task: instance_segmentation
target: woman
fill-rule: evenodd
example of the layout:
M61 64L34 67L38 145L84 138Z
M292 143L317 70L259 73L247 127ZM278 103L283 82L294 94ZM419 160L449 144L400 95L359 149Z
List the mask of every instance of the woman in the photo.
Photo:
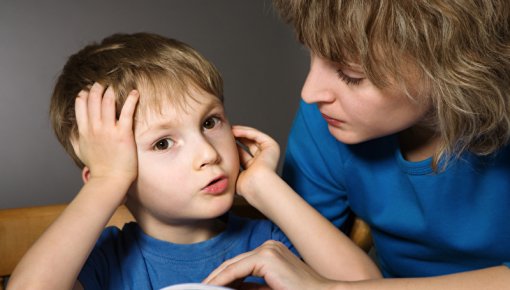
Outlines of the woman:
M215 284L224 284L249 274L261 275L273 289L450 289L503 289L510 284L510 227L507 221L510 208L510 46L510 2L505 0L419 1L341 1L274 0L284 20L293 25L301 42L311 50L311 68L302 90L303 100L290 134L283 176L298 193L338 227L346 229L353 215L359 216L371 226L379 266L387 279L354 282L332 281L321 277L279 246L263 247L227 262L206 281Z

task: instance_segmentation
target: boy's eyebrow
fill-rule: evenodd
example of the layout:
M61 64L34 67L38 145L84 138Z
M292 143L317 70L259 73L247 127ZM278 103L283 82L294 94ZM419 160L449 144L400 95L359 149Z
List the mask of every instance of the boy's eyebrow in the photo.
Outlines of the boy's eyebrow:
M137 139L143 136L152 131L157 130L166 130L170 129L175 128L175 124L174 126L171 122L171 120L165 120L164 122L160 122L155 124L155 125L150 126L143 131L137 134L135 134L135 138Z
M156 130L165 130L174 128L177 126L171 121L173 120L164 120L164 121L156 123L146 129L135 136L137 138L139 138L151 131ZM222 108L223 104L218 98L215 98L207 102L207 104L200 112L196 112L202 116L204 115L216 107L221 106Z

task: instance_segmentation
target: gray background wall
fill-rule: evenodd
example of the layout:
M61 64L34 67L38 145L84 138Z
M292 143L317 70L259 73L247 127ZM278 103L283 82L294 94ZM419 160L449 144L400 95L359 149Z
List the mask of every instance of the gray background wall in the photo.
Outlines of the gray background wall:
M216 65L224 77L225 87L226 109L232 123L254 126L270 134L285 148L286 138L298 103L301 84L306 75L308 60L305 50L296 42L291 29L280 21L272 8L270 0L165 0L143 1L126 0L90 1L47 0L43 1L12 0L1 0L0 5L0 208L7 208L69 202L82 185L79 171L58 143L51 130L48 119L48 107L53 85L66 59L83 46L113 33L148 31L179 39L195 47Z

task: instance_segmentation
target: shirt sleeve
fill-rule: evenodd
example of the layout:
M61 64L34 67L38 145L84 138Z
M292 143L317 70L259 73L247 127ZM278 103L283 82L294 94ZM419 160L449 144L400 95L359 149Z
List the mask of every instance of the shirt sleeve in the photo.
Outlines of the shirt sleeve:
M108 265L108 256L115 252L113 248L113 242L118 235L119 229L115 227L108 227L103 231L90 255L89 256L78 277L79 281L82 285L85 290L103 289L107 288L106 278L110 276L110 269Z
M342 172L343 164L346 154L345 145L336 140L329 132L327 125L316 106L301 102L300 107L296 116L289 136L282 174L285 181L310 204L337 227L345 231L349 229L349 223L351 215L343 180L344 173Z

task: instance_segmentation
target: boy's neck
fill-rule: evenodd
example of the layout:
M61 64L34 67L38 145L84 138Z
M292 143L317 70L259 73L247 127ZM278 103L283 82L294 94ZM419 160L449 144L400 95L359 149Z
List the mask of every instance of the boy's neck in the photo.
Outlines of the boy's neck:
M210 239L224 231L226 228L226 224L218 218L191 221L187 222L166 223L161 221L140 207L138 203L128 196L126 203L126 205L134 217L141 229L148 235L156 239L170 242L178 244L188 244L201 242Z
M226 224L218 218L207 220L199 220L191 222L183 223L170 224L162 222L150 217L140 217L137 221L142 230L148 235L156 239L178 244L189 244L201 242L208 240L219 234L225 230Z

